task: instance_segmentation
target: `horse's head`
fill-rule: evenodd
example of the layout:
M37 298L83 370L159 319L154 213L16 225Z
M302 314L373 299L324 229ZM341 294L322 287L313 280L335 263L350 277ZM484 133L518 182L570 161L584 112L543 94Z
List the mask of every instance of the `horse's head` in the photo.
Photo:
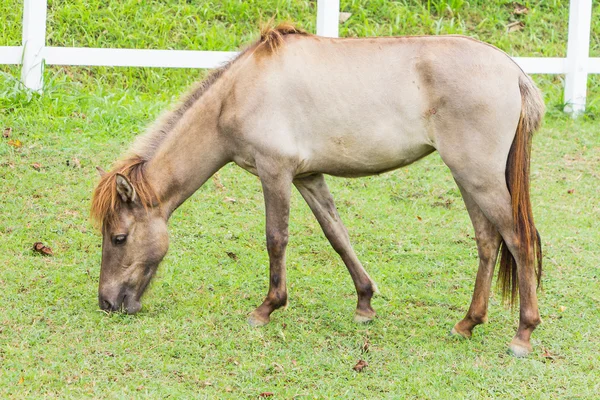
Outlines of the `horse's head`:
M160 207L147 204L146 192L141 196L136 187L125 175L118 173L104 174L95 192L92 211L97 217L101 217L103 238L102 247L102 257L98 297L100 308L107 311L116 311L122 309L131 315L141 310L141 298L159 264L167 252L168 246L167 219ZM144 191L144 187L137 186L139 191Z

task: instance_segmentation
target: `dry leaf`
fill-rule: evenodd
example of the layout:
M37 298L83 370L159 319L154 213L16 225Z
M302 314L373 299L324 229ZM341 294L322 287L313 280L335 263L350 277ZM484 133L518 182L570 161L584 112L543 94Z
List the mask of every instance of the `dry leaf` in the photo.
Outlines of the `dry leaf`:
M231 203L236 203L236 199L231 197L225 197L224 200L224 202Z
M8 138L10 137L12 132L12 128L10 127L6 127L3 132L2 137L4 138Z
M66 165L75 168L81 168L81 164L78 158L74 157L70 160L66 160ZM101 168L99 171L101 174L101 176L104 172L105 171L100 172ZM96 167L97 169L100 167Z
M418 216L417 215L417 219L420 221L422 221L422 217Z
M363 344L361 348L361 350L364 354L365 353L369 352L370 343L368 339L368 337Z
M9 140L8 143L11 146L15 148L19 148L22 147L22 142L20 140L16 139L12 140Z
M215 173L212 178L215 188L221 191L225 189L224 187L220 181L220 177L218 173Z
M259 397L270 397L274 395L274 393L272 392L263 392L259 394Z
M566 307L564 306L560 306L559 309L560 312L564 312L566 309Z
M41 167L41 164L39 163L34 163L30 166L33 166L31 167L37 171L40 171Z
M362 372L364 368L368 366L368 364L367 362L363 360L359 360L355 366L354 365L353 369L358 372Z
M573 194L575 190L576 189L570 189L566 192L569 194Z
M339 15L339 23L343 23L347 21L352 15L352 13L346 12L340 12Z
M228 252L226 253L232 260L237 261L238 259L238 257L236 253L232 252Z
M19 386L20 385L24 383L24 378L25 377L21 376L18 382Z
M556 357L556 355L552 354L548 349L544 348L541 349L543 350L542 357L548 360L553 361Z
M518 31L522 30L525 25L526 24L522 21L516 21L507 25L507 32L509 33Z
M46 246L41 242L35 242L33 246L34 251L35 251L43 255L49 256L53 255L52 249L51 248Z
M521 4L517 3L513 3L514 5L514 9L513 14L518 15L527 14L529 10L528 9L528 8Z
M78 118L85 119L88 117L83 113L79 112L75 111L76 112L73 112L71 116L74 118Z

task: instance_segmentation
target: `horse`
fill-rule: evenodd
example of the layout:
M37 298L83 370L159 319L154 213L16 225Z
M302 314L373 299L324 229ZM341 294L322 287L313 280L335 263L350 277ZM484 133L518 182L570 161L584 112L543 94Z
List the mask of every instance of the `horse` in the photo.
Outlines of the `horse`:
M101 228L103 238L98 300L101 310L135 313L141 309L141 298L168 249L167 220L175 210L223 166L231 162L259 177L264 195L266 222L266 246L269 258L269 287L265 300L250 315L248 321L253 327L267 324L273 311L287 304L285 256L288 234L291 189L294 185L309 206L330 243L348 269L357 291L356 322L369 322L376 316L370 301L377 288L355 254L323 175L358 177L378 174L406 166L436 151L451 172L463 198L475 231L479 263L472 300L465 317L453 326L451 333L470 339L474 327L487 321L488 300L495 267L500 253L498 280L505 301L512 305L519 296L520 314L518 329L508 348L516 357L531 353L530 335L541 321L536 297L542 270L541 240L534 223L529 188L531 142L534 131L539 128L545 110L542 95L533 82L508 55L493 46L465 36L420 36L365 38L326 38L312 35L287 23L261 30L260 38L190 91L179 105L166 113L140 137L108 173L100 170L101 177L93 193L91 214Z

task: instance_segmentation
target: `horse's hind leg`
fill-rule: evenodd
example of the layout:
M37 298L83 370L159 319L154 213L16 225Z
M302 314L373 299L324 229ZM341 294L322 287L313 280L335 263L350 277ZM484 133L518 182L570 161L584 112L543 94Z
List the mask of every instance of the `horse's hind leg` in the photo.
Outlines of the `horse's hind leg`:
M350 243L347 231L339 216L332 197L322 174L317 174L294 180L295 185L313 212L333 248L341 257L352 277L358 294L358 299L355 320L359 322L368 322L376 315L370 303L373 293L377 290L375 285L359 261Z
M471 337L473 328L477 325L487 322L488 302L493 275L499 248L501 241L501 237L493 223L491 223L468 193L458 184L475 231L479 258L479 268L477 274L472 300L468 311L465 317L454 326L451 333L460 335L467 338Z
M482 162L471 166L468 159L463 158L461 163L454 164L446 162L450 167L456 180L477 204L488 220L494 224L516 262L520 303L520 320L518 330L510 345L510 350L517 356L524 356L531 352L530 335L541 321L538 308L536 288L536 274L533 260L529 259L527 255L529 249L525 248L525 242L519 238L516 232L512 214L511 197L506 185L504 173L484 168Z

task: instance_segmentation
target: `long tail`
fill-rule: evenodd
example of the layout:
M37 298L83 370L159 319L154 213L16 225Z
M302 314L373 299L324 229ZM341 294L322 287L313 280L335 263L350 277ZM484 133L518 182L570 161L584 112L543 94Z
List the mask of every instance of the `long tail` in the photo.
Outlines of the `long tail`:
M520 117L513 142L509 152L505 173L507 186L511 195L513 218L517 237L525 252L527 263L537 264L536 272L538 288L541 282L542 268L542 252L540 235L535 227L530 199L530 162L531 144L533 133L539 128L545 111L545 107L541 93L530 78L523 73L519 79L522 104ZM516 261L503 240L501 244L498 283L502 291L503 299L512 305L516 302L518 291L518 278Z

